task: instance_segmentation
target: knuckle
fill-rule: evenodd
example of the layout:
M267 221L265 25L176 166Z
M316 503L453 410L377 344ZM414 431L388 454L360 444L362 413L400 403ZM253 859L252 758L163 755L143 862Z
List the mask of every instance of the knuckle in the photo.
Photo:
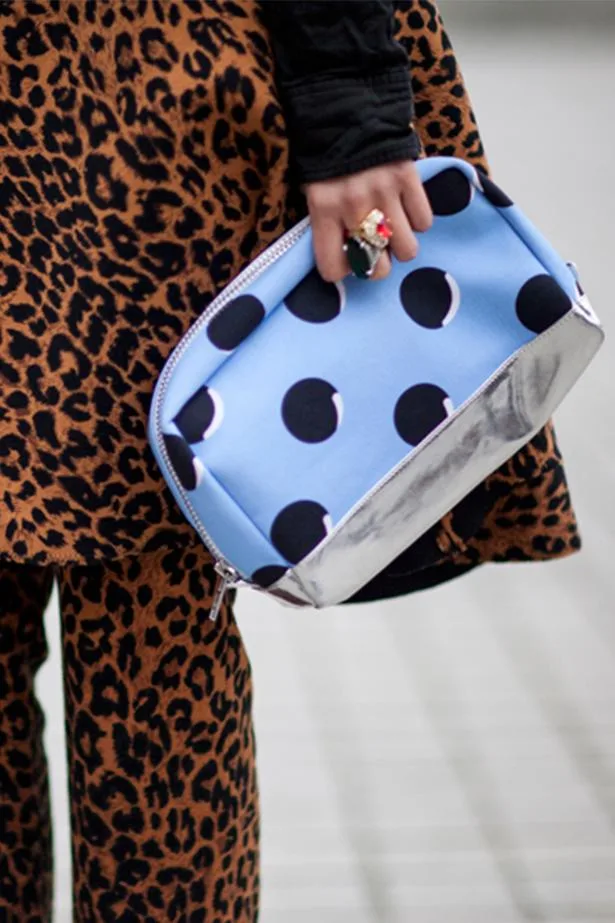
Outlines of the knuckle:
M380 201L380 206L383 211L387 212L387 206L397 202L399 198L401 185L393 172L388 172L383 176L377 190L375 198Z
M324 214L328 214L335 210L336 204L336 199L331 190L322 185L318 184L310 189L307 196L308 205L311 210L317 210Z
M379 174L377 188L377 192L381 193L382 195L387 196L398 189L399 185L399 179L395 165L389 165Z
M363 193L358 189L349 189L343 196L340 204L344 213L350 216L351 220L359 220L359 216L363 217L362 211L364 208L365 199Z
M397 183L402 183L406 184L415 174L414 163L410 160L405 160L401 161L397 161L391 165L391 175Z
M337 203L327 194L320 194L320 193L309 199L309 210L312 216L317 215L327 218L335 214L337 210Z

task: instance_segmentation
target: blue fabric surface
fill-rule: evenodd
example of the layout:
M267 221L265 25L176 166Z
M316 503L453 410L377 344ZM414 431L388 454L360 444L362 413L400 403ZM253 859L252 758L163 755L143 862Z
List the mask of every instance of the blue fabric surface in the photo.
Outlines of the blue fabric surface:
M419 255L409 263L394 262L388 278L375 282L348 277L337 286L323 282L315 271L310 232L225 307L224 316L206 326L182 354L164 398L162 426L170 441L172 459L193 508L217 546L247 580L266 567L285 568L298 561L383 477L478 390L514 353L571 309L576 285L569 267L522 211L471 165L457 158L435 157L416 162L434 209L433 228L419 236ZM170 482L186 515L192 515L170 477ZM454 214L444 213L455 201L462 204Z

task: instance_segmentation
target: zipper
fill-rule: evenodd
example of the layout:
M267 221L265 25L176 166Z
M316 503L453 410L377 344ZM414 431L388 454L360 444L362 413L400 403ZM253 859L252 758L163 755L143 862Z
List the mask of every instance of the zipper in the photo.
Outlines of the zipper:
M243 289L249 285L298 241L307 231L311 222L308 215L272 244L243 270L212 302L181 340L168 360L159 378L154 397L154 430L158 449L166 465L167 470L191 515L193 526L214 559L214 569L219 576L214 591L209 619L215 622L228 589L240 585L251 586L250 581L243 579L240 574L222 553L201 522L185 490L176 475L165 447L161 426L161 405L170 379L178 363L195 338L213 317L225 309Z
M236 579L237 572L233 569L226 566L224 562L216 560L214 565L214 569L219 576L214 590L211 607L208 618L212 621L216 620L223 603L226 591L231 587L242 581Z

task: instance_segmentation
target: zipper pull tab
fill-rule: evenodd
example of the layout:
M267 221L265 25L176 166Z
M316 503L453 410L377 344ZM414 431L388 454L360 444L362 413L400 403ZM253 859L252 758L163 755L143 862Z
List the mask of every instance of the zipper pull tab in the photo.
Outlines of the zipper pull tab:
M215 561L214 569L219 576L214 592L211 607L208 618L212 621L216 620L223 603L226 592L229 587L234 585L237 581L234 576L237 573L220 561Z

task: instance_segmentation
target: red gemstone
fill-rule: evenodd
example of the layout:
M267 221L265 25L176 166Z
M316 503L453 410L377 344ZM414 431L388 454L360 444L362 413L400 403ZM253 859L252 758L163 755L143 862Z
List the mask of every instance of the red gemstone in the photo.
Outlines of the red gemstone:
M392 227L389 220L386 218L379 222L376 228L377 233L381 236L387 239L391 237L393 232Z

